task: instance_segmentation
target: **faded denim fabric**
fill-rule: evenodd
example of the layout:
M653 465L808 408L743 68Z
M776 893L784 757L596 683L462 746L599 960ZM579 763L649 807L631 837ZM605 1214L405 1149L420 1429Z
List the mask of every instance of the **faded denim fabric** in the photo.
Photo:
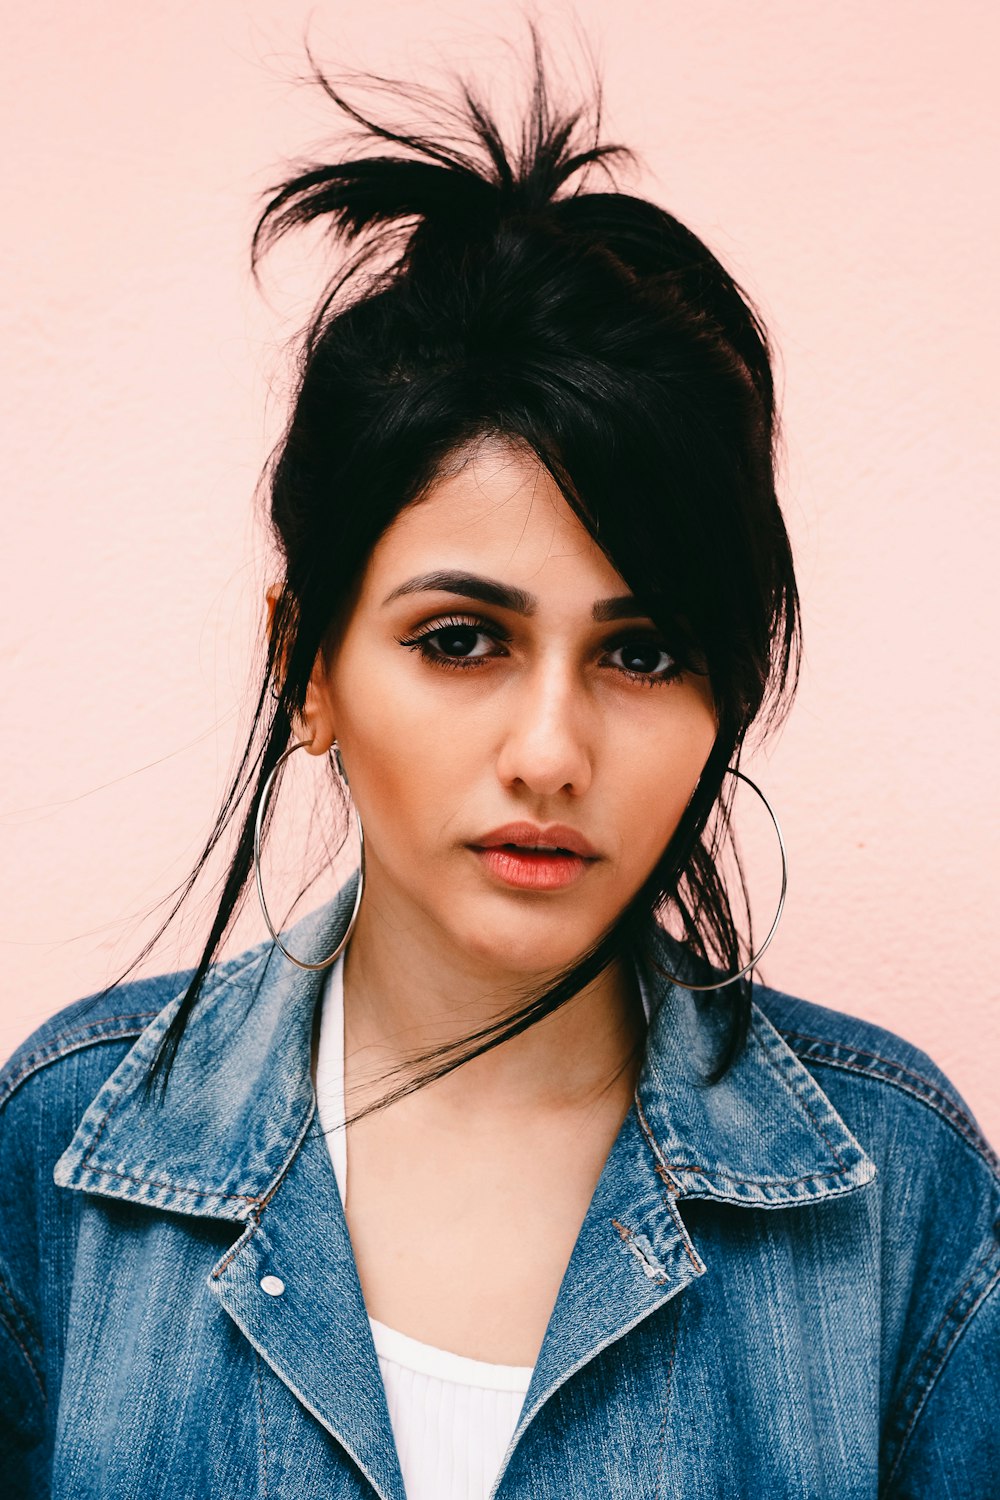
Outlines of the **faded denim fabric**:
M873 1496L984 1500L1000 1495L1000 1169L955 1089L923 1053L876 1025L757 986L749 1048L719 1086L701 1085L713 1013L685 990L651 976L654 1012L635 1102L611 1150L567 1269L495 1495L501 1500L715 1500L867 1500ZM184 974L138 982L62 1011L17 1052L0 1079L0 1494L66 1500L405 1500L389 1417L335 1177L317 1119L309 1068L310 1036L323 976L294 969L268 944L217 966L183 1039L163 1106L142 1093L151 1056L184 987ZM295 952L327 952L350 912L354 886L294 930ZM261 1289L266 1275L285 1283L278 1297Z

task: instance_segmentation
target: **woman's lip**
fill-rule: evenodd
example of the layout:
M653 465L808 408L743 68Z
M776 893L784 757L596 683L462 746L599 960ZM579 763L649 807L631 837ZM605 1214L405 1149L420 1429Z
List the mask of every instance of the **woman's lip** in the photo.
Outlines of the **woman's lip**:
M595 860L563 850L533 850L503 846L484 846L469 845L470 850L493 877L512 888L537 891L564 889L579 880Z
M580 832L566 825L536 825L526 822L518 822L497 828L477 839L469 846L477 850L496 849L511 845L530 851L540 845L554 852L568 853L586 860L598 858L597 852Z

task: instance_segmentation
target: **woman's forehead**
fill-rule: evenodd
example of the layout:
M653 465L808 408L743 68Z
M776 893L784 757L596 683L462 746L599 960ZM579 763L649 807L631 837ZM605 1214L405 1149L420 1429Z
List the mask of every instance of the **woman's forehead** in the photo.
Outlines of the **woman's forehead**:
M599 595L628 593L624 581L570 507L551 474L532 454L502 443L478 446L465 462L440 471L419 499L398 516L374 550L367 572L373 588L395 589L405 576L444 571L465 571L499 579L542 597L547 589L582 588Z

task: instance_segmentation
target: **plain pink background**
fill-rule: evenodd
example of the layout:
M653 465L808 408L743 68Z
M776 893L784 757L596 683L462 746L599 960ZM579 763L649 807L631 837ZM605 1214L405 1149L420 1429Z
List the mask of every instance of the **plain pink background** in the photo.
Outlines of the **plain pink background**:
M769 982L892 1027L928 1050L959 1087L993 1139L1000 1138L996 929L1000 835L996 791L998 592L996 365L996 14L993 4L793 0L543 4L534 7L561 67L580 66L574 16L598 50L606 85L606 134L639 150L643 169L625 184L666 204L706 239L758 300L777 342L787 446L782 492L797 554L808 648L800 698L783 735L752 763L784 821L792 869L786 920L762 970ZM280 350L323 263L302 250L276 258L263 300L247 277L247 244L258 196L290 157L318 143L336 122L316 94L299 86L306 26L323 61L430 79L438 64L473 65L510 95L500 35L524 48L525 29L500 0L297 5L286 0L214 0L209 4L38 1L5 8L3 326L5 375L3 669L0 932L4 972L0 1049L6 1053L46 1015L118 974L150 927L142 919L184 874L208 828L236 744L270 563L251 505L256 475L281 418L288 371ZM743 805L759 928L766 929L775 893L774 859L752 805ZM197 911L146 967L175 967L192 953ZM251 907L240 937L261 931Z

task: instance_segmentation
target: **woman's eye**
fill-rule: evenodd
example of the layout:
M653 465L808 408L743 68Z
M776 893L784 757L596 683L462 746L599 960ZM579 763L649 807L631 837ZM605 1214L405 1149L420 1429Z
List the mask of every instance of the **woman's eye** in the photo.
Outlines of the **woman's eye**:
M442 656L465 659L472 659L490 654L490 641L482 630L469 626L449 626L430 633L423 638L425 643L432 643L435 650Z
M622 643L614 648L608 654L611 664L630 676L645 678L654 681L665 681L676 675L679 669L674 659L665 648L652 641L637 640Z
M508 655L509 637L502 635L497 627L483 623L453 619L420 631L408 638L398 638L401 645L416 651L425 661L445 667L476 667L494 658ZM628 678L651 685L668 681L679 674L680 669L671 654L656 640L639 638L621 641L602 654L601 665L609 665Z
M417 650L425 659L442 665L455 666L470 665L504 653L497 637L482 626L457 621L447 623L399 642L404 646Z

